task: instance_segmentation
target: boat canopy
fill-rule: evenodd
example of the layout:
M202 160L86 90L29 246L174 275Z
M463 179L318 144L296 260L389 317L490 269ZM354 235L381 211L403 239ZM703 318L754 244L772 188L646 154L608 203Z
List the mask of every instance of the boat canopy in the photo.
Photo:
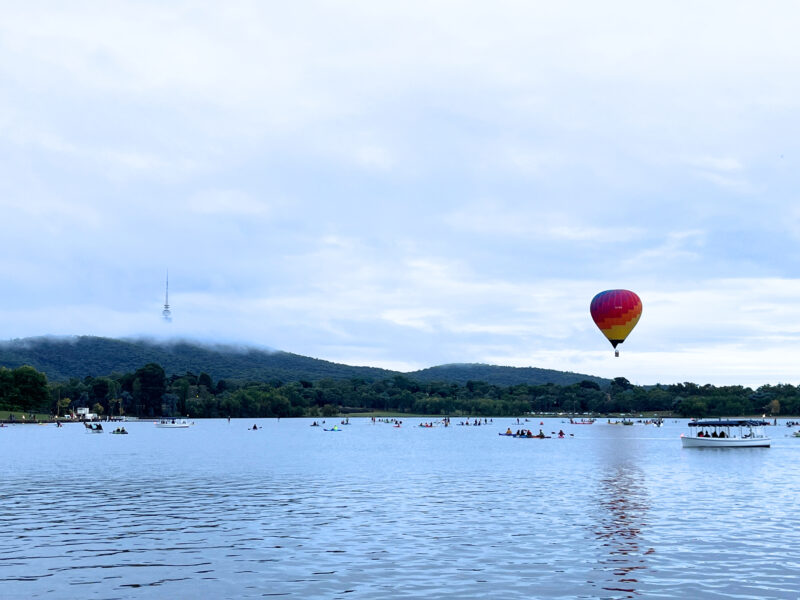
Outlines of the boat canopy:
M723 427L740 426L738 427L747 426L751 427L760 426L768 426L770 422L758 420L703 420L701 421L692 421L688 423L689 427Z

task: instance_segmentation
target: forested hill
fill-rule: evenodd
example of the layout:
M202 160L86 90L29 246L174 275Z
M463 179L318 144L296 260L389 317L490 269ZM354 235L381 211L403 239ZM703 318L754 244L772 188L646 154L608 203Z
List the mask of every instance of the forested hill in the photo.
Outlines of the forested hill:
M549 383L561 385L569 385L583 381L592 381L602 386L609 384L610 380L594 376L576 373L530 367L523 368L482 364L449 364L429 368L406 374L409 378L423 382L444 381L463 385L470 381L481 381L497 385L507 386L522 384L528 384L539 385Z
M29 365L46 374L49 380L54 381L132 372L149 363L160 364L168 374L207 373L215 380L223 379L235 381L288 381L362 378L368 380L383 379L394 376L395 372L377 368L350 366L284 352L228 346L213 346L184 342L162 343L140 340L124 340L84 336L70 338L29 338L0 343L0 366L11 368Z
M603 386L608 380L592 376L546 369L505 367L480 364L451 364L405 373L370 367L351 366L284 352L219 345L215 346L186 342L163 343L143 340L125 340L85 336L64 338L27 338L0 343L0 366L11 368L29 365L46 374L49 380L55 381L132 372L149 363L161 364L167 374L206 373L215 380L248 381L318 381L324 379L340 380L358 378L375 381L400 375L422 382L434 381L464 384L469 380L504 386L520 384L540 385L550 383L567 385L589 379Z

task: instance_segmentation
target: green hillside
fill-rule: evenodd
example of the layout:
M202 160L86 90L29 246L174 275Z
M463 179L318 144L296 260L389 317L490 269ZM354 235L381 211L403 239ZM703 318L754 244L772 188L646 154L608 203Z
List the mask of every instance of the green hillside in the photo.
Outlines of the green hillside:
M384 369L346 365L284 352L222 345L207 345L182 341L165 343L142 340L125 340L86 336L65 338L29 338L14 340L0 344L0 365L11 369L30 364L53 381L132 372L148 363L158 363L168 374L207 373L216 381L222 379L233 381L317 381L323 379L343 380L357 378L374 381L401 375L423 382L435 381L464 384L468 381L482 381L493 385L540 384L552 383L566 385L588 380L604 385L608 380L587 375L536 368L519 368L478 364L455 364L439 366L404 374Z
M374 380L394 376L394 372L377 368L350 366L283 352L221 345L217 346L196 344L187 342L159 343L141 340L124 340L85 336L71 338L28 338L0 344L0 365L12 368L24 365L30 365L45 373L50 380L56 381L77 378L132 372L148 363L156 363L162 366L168 374L199 373L206 372L215 380L223 379L237 381L261 381L280 380L285 381L360 378Z
M474 364L452 364L437 366L406 374L410 378L423 382L444 381L463 385L470 381L481 381L497 385L507 386L522 384L540 385L550 383L561 385L569 385L586 380L595 382L602 386L607 385L611 381L598 377L576 373L530 367L521 368L472 363Z

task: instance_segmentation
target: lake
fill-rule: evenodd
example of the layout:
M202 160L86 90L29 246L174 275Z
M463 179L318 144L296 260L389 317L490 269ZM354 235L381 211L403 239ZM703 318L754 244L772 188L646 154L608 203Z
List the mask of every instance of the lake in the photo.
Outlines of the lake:
M18 425L0 429L3 466L0 488L0 597L5 598L421 598L800 598L800 526L794 521L800 486L797 459L800 443L783 424L766 428L774 443L770 449L682 449L679 438L687 422L670 420L662 426L571 425L553 417L540 426L547 433L564 429L566 439L517 439L497 436L508 427L518 428L514 419L500 417L481 427L455 425L420 429L421 419L404 419L402 428L355 418L339 432L325 432L308 419L204 420L187 429L160 429L147 422L127 423L128 436L85 433L83 425ZM524 425L538 432L538 418Z

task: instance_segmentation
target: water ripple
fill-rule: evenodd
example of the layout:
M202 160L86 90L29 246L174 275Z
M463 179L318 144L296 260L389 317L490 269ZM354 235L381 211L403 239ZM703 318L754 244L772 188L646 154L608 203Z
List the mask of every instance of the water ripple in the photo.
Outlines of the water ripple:
M569 440L520 441L495 435L507 426L397 431L354 419L354 424L337 436L327 435L303 421L263 421L265 435L253 436L222 421L201 423L187 431L165 431L134 423L122 444L112 436L87 436L68 428L49 439L42 428L8 427L0 438L10 470L0 482L0 577L3 598L146 598L179 597L251 598L273 596L304 598L637 598L796 598L800 583L800 532L792 525L800 477L788 468L800 446L791 438L778 440L770 451L694 452L679 448L680 426L653 428L574 427ZM51 460L53 456L91 456L92 473Z

